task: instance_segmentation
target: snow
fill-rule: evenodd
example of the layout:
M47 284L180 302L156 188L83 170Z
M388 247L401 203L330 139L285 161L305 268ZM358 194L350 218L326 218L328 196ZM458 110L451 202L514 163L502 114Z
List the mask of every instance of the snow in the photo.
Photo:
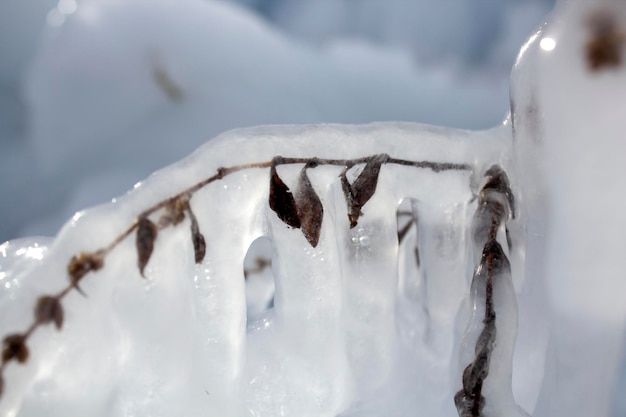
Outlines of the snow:
M215 174L220 167L272 160L274 156L341 159L385 153L401 159L467 164L469 170L435 171L389 163L382 166L376 191L363 208L356 227L350 229L341 165L324 165L306 170L324 208L319 243L312 246L301 230L288 228L269 207L268 166L238 170L194 193L190 203L206 241L206 258L195 265L188 213L181 224L160 229L143 279L139 272L134 236L129 236L106 255L104 267L79 282L87 298L72 290L62 301L66 321L61 331L43 325L26 341L31 355L26 363L4 365L0 415L187 416L456 416L454 397L465 383L464 370L477 356L486 321L482 247L474 232L485 174L494 163L506 170L516 199L517 216L500 225L497 239L511 265L494 276L495 339L484 384L485 416L622 416L625 308L620 256L625 248L618 232L625 201L614 183L624 175L621 110L624 93L623 66L591 69L583 53L590 43L589 15L605 8L619 27L626 27L626 11L620 2L561 1L552 20L540 28L523 47L511 77L511 116L502 122L501 84L459 77L458 69L438 66L450 57L450 50L427 50L418 32L394 33L389 23L405 3L393 1L387 10L369 2L360 17L382 21L379 45L345 36L307 44L289 37L255 15L225 2L190 0L180 1L62 0L48 16L48 27L27 75L28 141L20 142L19 126L7 127L13 136L2 156L3 184L15 197L0 211L11 222L29 219L23 230L34 234L55 229L60 217L113 196L151 171L182 156L219 130L260 123L361 122L379 119L422 119L432 123L474 128L498 125L490 130L461 130L404 122L262 126L223 133L177 163L159 171L109 203L75 214L55 238L28 238L0 244L0 327L3 335L28 329L38 296L57 293L68 285L68 261L77 253L106 247L145 209ZM521 36L523 21L544 12L544 2L512 2L487 10L506 17L506 28L482 28L502 34L481 54L463 57L462 72L479 62L505 66L504 51ZM267 12L283 30L302 29L301 37L316 41L315 26L295 24L316 17L286 6L281 17ZM455 37L483 33L458 10L448 16L464 29L454 33L441 26L441 45L473 49ZM277 173L295 191L302 164L278 165ZM417 224L398 245L397 211L407 211ZM272 269L243 278L258 253L272 257ZM349 3L307 2L305 10L349 9ZM345 174L352 185L366 168L358 163ZM347 14L334 14L328 25L341 25ZM405 49L407 38L417 38L417 52ZM40 208L47 214L39 220L31 219Z

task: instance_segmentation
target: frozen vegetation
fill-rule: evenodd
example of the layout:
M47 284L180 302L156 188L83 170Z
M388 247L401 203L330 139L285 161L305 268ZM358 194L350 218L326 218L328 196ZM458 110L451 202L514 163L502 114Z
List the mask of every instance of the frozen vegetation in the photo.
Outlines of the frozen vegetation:
M620 382L626 309L623 263L626 199L617 184L625 175L622 111L626 94L626 4L620 0L562 0L551 17L524 43L511 76L510 115L490 130L466 130L406 122L253 126L222 134L177 163L158 171L110 203L76 213L55 238L22 238L0 244L0 333L3 338L0 413L7 416L277 416L606 417L624 417L624 381ZM445 95L454 74L415 68L407 53L350 43L302 47L229 3L188 0L174 3L99 1L63 2L47 17L52 28L31 65L24 87L30 111L29 140L37 156L30 156L16 143L7 145L5 170L25 173L16 186L35 183L38 175L53 176L52 184L81 182L80 172L90 173L73 197L78 203L116 191L105 165L113 153L122 166L114 178L132 183L141 170L179 155L199 136L230 125L225 108L234 107L246 123L362 121L381 116L385 102L409 111L421 106L449 108L452 116L432 112L431 122L477 127L467 113L488 112L490 95L474 84L455 85L463 99L451 106ZM268 1L249 4L278 20ZM286 6L282 27L299 18ZM302 23L299 36L321 41ZM277 106L257 106L271 93ZM34 161L41 172L31 173L22 164ZM271 257L270 269L254 257ZM30 196L21 201L42 202L46 197ZM240 69L254 64L254 74ZM242 36L228 35L245 27Z

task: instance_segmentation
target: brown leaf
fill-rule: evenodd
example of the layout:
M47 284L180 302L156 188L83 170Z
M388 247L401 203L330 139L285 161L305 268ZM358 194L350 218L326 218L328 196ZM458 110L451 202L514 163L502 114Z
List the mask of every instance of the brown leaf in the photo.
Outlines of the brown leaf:
M314 247L318 245L323 217L323 206L310 181L306 172L309 165L307 164L301 171L298 184L295 201L296 203L298 216L300 220L300 225L302 232L309 243Z
M350 205L353 198L351 185L348 180L346 175L348 170L352 167L346 166L342 171L340 175L340 180L343 192L347 202Z
M204 258L206 253L206 242L204 237L202 233L200 233L198 223L193 211L189 208L188 210L191 223L191 228L192 240L194 249L194 253L195 263L200 264Z
M46 324L52 322L56 325L57 329L61 329L63 322L64 315L62 306L60 301L58 298L50 296L41 296L38 300L35 309L35 317L37 321Z
M206 252L206 242L204 237L200 232L192 236L193 240L195 260L197 264L201 263L205 256Z
M357 224L359 215L360 215L360 210L357 211L357 215L353 217L353 208L355 204L353 196L352 187L347 178L346 174L349 167L346 167L340 175L340 179L344 195L348 209L348 216L350 223L350 228L354 228Z
M68 264L67 270L69 275L74 281L78 281L83 278L84 275L91 271L96 271L102 268L104 261L103 256L99 253L89 253L81 252L80 254L74 255Z
M355 201L360 207L364 206L367 202L374 194L376 190L378 178L381 166L387 161L388 155L384 154L380 154L372 157L366 164L363 170L352 185L352 194Z
M26 339L24 335L20 334L13 334L5 337L3 341L2 358L3 364L11 360L16 359L18 362L23 363L27 361L29 354L28 349L26 345Z
M295 228L300 228L300 219L297 212L297 207L293 195L285 183L281 180L276 171L275 165L272 165L270 171L269 206L285 224Z
M348 215L350 222L350 227L353 228L357 225L358 219L362 214L361 209L371 198L374 194L376 190L378 178L381 166L388 160L388 155L384 154L379 154L370 158L363 169L361 173L351 185L348 182L344 171L341 176L342 188L346 197L346 201L348 205Z
M480 196L482 200L491 192L501 193L506 198L509 205L509 209L511 214L511 218L515 219L515 200L514 195L511 189L508 177L504 170L499 165L493 165L484 174L488 179L486 183L481 190Z
M138 267L143 278L144 276L144 270L152 254L154 247L154 241L156 240L158 232L156 225L146 217L142 217L139 221L137 226L136 245L138 256Z
M81 279L90 271L96 271L102 268L104 261L103 255L99 252L93 253L89 253L81 252L80 254L74 255L68 264L67 269L73 287L80 293L85 296L87 295L81 290L78 284Z

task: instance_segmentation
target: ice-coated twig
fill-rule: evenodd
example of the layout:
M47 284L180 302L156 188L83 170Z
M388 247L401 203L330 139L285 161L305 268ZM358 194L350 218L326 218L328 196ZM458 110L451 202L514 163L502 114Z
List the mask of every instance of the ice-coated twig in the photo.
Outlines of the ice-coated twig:
M493 165L485 174L488 180L480 191L478 205L472 221L473 233L473 243L475 247L483 249L472 279L472 298L478 309L484 309L482 321L483 327L478 336L474 348L474 359L464 370L462 376L462 389L455 394L454 399L459 417L484 417L483 410L487 400L483 394L483 387L485 380L489 374L492 354L497 341L498 329L496 325L496 315L494 290L497 280L508 279L511 269L509 261L501 245L497 240L498 231L507 221L515 216L513 195L505 172L498 166ZM509 242L508 229L506 233Z
M270 168L270 207L289 227L300 228L304 225L302 232L312 246L317 246L323 214L323 208L312 187L305 171L324 165L343 167L340 177L348 208L348 214L351 227L355 226L362 214L361 209L375 192L379 172L383 164L392 164L431 170L435 172L448 171L469 171L473 168L469 164L457 163L406 160L390 157L386 153L353 159L291 158L277 156L270 161L251 163L219 168L215 174L196 183L175 195L160 201L137 215L132 223L106 246L93 252L81 252L71 258L67 265L68 285L56 294L40 296L34 307L34 321L24 332L5 335L2 344L2 360L0 366L0 399L5 385L3 374L8 364L12 362L25 363L29 358L28 340L35 331L44 324L54 323L58 330L62 328L64 317L62 299L73 290L85 295L78 284L87 275L103 268L106 257L122 242L134 232L138 259L138 267L141 277L152 255L155 243L161 229L180 224L187 216L190 221L190 229L196 263L200 263L205 256L206 244L190 204L191 199L195 193L208 185L236 172L252 169ZM298 188L294 196L277 174L277 166L303 164ZM347 171L359 164L365 164L364 169L351 185L346 178ZM155 222L149 218L159 211L164 211Z

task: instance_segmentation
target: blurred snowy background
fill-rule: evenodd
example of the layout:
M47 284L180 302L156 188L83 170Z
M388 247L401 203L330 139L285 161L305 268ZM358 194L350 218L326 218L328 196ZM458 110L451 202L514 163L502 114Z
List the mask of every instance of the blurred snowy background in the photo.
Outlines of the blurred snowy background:
M0 241L27 235L53 235L76 210L107 201L123 192L155 170L182 157L213 136L228 129L259 124L335 122L356 123L384 120L403 120L474 129L487 128L499 124L508 111L508 75L521 44L554 6L550 0L59 0L4 0L0 21L0 189Z

